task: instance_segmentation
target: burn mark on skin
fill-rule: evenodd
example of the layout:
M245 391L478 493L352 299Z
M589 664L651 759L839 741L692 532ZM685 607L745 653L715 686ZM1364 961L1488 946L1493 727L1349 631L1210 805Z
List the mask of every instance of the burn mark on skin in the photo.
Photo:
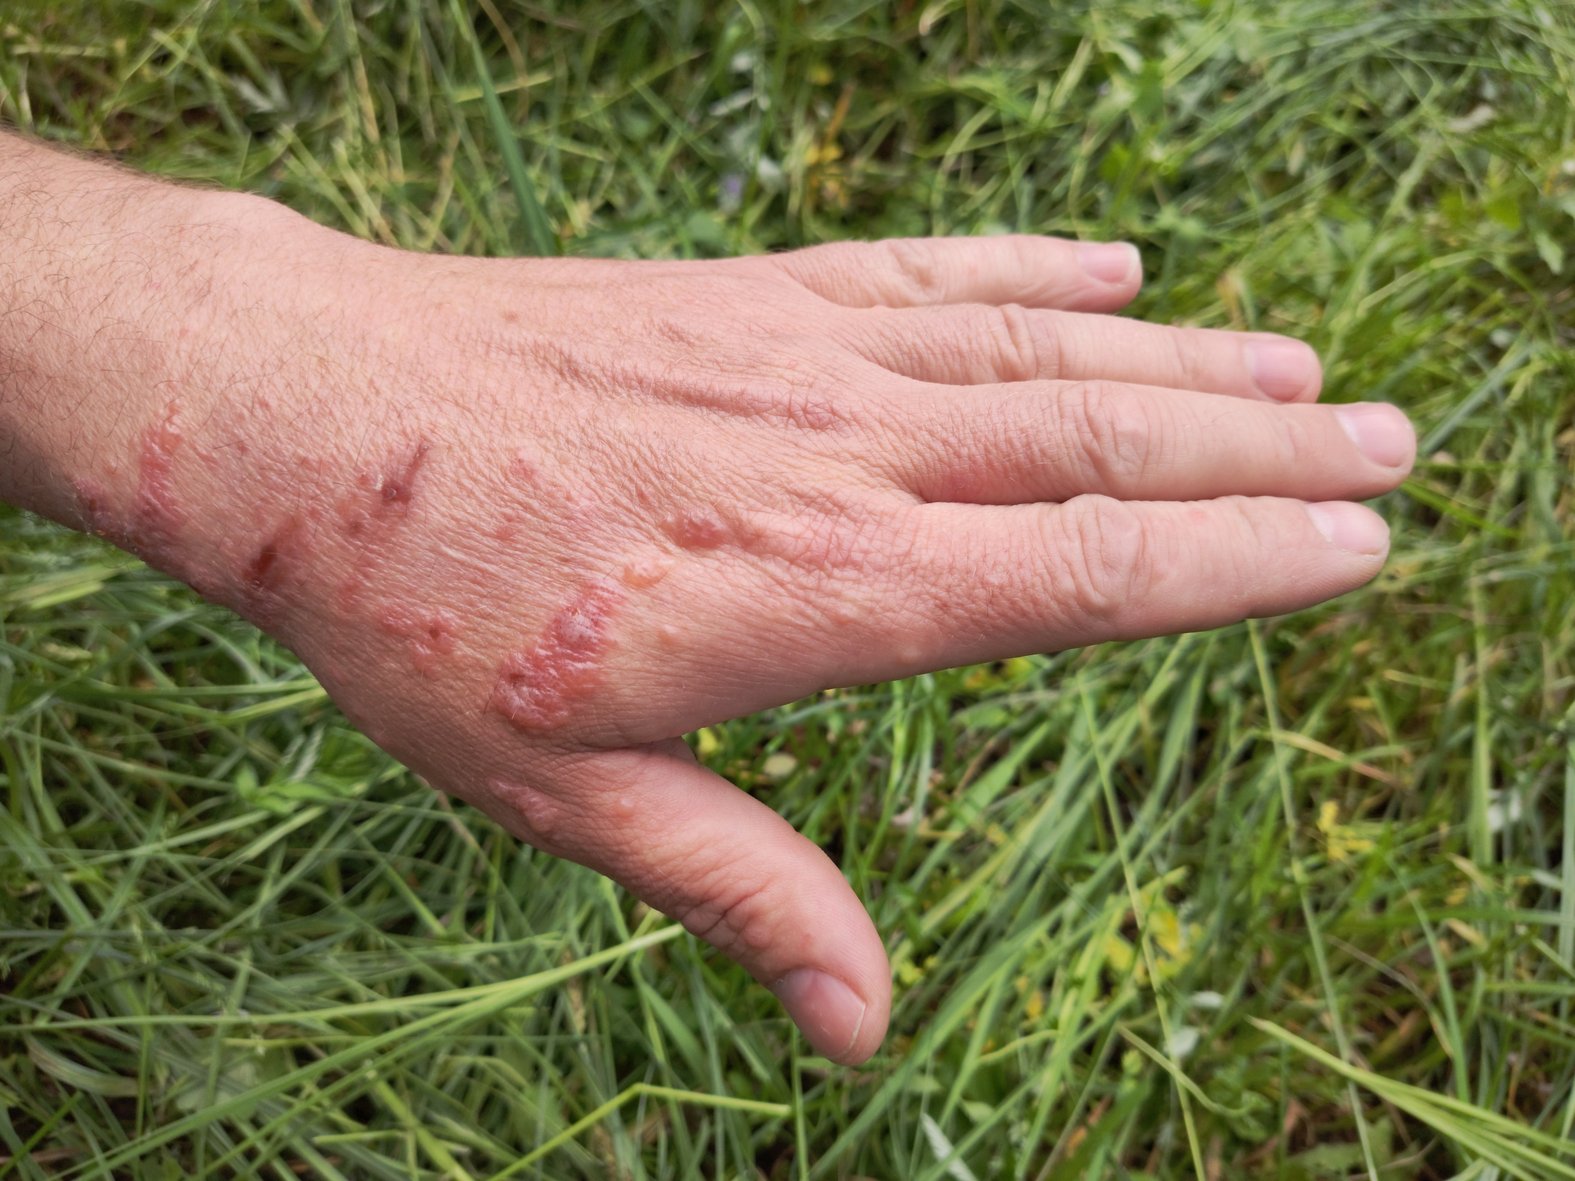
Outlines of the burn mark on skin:
M383 632L408 641L411 664L424 676L432 676L445 657L454 653L458 621L452 612L442 609L423 610L403 604L392 603L382 606L377 614L378 626Z
M617 586L611 579L599 578L592 581L553 618L533 643L508 656L500 668L488 706L520 729L531 732L551 730L569 719L577 703L592 696L604 683L603 665L611 644L609 630L613 614L623 599Z

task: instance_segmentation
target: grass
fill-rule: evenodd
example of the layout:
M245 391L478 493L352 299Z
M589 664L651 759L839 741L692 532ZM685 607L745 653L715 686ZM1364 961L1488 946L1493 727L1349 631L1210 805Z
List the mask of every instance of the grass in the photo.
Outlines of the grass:
M891 1039L868 1068L844 1071L812 1056L763 991L595 875L518 847L477 815L429 795L350 728L286 651L124 556L16 513L0 521L0 1177L447 1177L1085 1178L1575 1178L1575 756L1571 755L1575 261L1575 12L1550 0L1444 3L942 0L925 3L559 3L452 5L154 0L138 5L20 0L0 15L0 114L24 127L168 174L259 190L357 234L432 251L706 256L881 234L1028 230L1129 238L1144 247L1151 279L1136 313L1172 321L1289 330L1323 351L1332 399L1389 398L1418 421L1424 457L1404 490L1381 503L1397 540L1375 586L1316 611L1210 634L1026 659L824 697L700 735L706 761L766 798L839 858L888 938L898 984Z

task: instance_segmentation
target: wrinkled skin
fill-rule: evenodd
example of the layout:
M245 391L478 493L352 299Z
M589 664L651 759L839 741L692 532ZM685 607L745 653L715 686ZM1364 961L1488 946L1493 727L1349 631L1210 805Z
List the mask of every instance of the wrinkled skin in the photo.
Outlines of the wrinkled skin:
M682 734L821 690L1013 655L1209 627L1306 606L1366 583L1382 564L1387 531L1358 501L1396 487L1413 461L1413 433L1392 407L1321 407L1315 355L1285 338L1161 327L1111 316L1140 285L1135 254L1028 237L838 245L726 262L487 261L425 257L354 242L252 198L207 199L202 228L180 236L205 262L201 297L172 275L135 318L146 341L115 379L128 392L102 447L69 463L71 495L42 507L117 540L254 620L295 649L357 726L434 786L475 804L524 841L604 872L734 958L779 995L816 1050L845 1063L867 1059L886 1032L891 987L881 939L835 865L768 807L695 763Z

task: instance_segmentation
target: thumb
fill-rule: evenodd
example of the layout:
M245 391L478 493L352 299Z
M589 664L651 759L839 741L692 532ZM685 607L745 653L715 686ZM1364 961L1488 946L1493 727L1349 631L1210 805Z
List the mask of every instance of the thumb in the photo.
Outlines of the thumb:
M863 906L830 858L768 807L697 763L681 739L646 747L568 756L554 763L551 801L534 789L514 788L526 798L513 802L499 799L512 824L528 841L604 873L735 960L775 993L816 1051L842 1064L861 1063L877 1049L887 1029L890 1001L889 965L881 942ZM506 793L506 785L494 784L494 795ZM540 830L549 811L551 832Z

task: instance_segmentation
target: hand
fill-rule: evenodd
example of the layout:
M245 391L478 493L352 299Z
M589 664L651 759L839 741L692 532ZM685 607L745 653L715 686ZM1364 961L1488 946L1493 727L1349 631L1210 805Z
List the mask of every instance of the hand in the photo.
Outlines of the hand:
M1098 641L1206 628L1303 607L1362 585L1380 569L1388 539L1380 518L1349 501L1393 489L1411 466L1415 438L1391 406L1320 407L1315 355L1287 338L1155 326L1107 316L1137 292L1140 268L1130 248L1021 237L848 244L725 262L498 261L421 257L353 241L246 200L203 301L161 305L165 329L145 360L143 410L76 486L79 518L238 609L293 647L355 723L434 786L470 801L527 842L607 874L734 958L777 994L817 1051L849 1064L869 1057L886 1031L891 985L881 940L835 865L769 808L697 764L680 736L695 728L839 686Z

